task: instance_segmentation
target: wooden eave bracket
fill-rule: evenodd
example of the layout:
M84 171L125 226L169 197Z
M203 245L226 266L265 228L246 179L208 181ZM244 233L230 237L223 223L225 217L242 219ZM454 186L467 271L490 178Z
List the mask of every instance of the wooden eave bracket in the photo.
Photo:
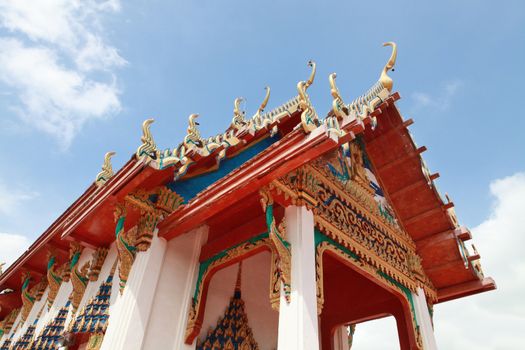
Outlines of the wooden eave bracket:
M443 288L438 290L438 299L437 303L453 300L459 298L493 290L497 288L495 281L490 277L486 277L481 280L477 280L465 282L455 285L448 287Z
M466 241L472 239L472 235L469 229L463 226L461 226L455 230L456 237L462 241Z

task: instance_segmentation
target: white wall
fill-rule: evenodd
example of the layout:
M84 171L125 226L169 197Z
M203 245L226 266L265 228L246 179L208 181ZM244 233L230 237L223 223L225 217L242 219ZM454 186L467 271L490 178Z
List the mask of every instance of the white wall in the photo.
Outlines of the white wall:
M184 348L189 349L194 347L184 345L184 337L191 295L193 295L196 277L198 273L198 259L201 247L207 239L207 227L203 226L177 237L168 242L158 282L156 286L155 295L143 345L143 349L171 349L180 350Z
M150 248L144 252L138 252L130 272L129 277L122 295L118 297L114 305L114 309L110 308L110 317L108 321L108 325L101 348L103 350L109 350L124 349L129 350L142 348L143 343L159 277L167 244L164 238L159 238L155 232L153 236Z
M249 324L253 331L254 336L261 350L274 350L277 346L277 336L279 313L272 309L269 300L269 286L271 255L269 252L262 252L243 261L242 274L242 285L241 290L248 318ZM214 275L210 283L202 329L198 339L203 339L206 335L209 328L214 328L219 317L223 315L233 295L238 269L238 264L235 264L219 271Z

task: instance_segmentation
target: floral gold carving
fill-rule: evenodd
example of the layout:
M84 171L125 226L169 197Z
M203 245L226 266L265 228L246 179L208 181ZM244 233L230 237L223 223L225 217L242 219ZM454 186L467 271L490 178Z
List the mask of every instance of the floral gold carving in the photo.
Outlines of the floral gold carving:
M95 251L92 256L89 273L88 276L90 281L97 281L103 264L108 253L108 248L104 247L98 247Z
M317 228L335 241L346 247L366 261L374 268L380 270L414 291L419 287L423 288L431 300L438 298L435 289L423 270L414 264L415 244L409 235L398 226L395 221L387 220L382 214L371 192L365 185L362 177L367 175L361 170L356 170L351 173L354 180L341 181L334 173L328 170L327 163L334 160L328 156L305 165L281 178L271 183L271 188L279 194L283 194L296 205L305 205L314 211L314 221ZM362 158L358 151L354 151L358 158Z
M262 206L266 216L266 220L272 251L272 264L274 264L275 272L277 272L280 282L281 280L286 302L290 303L291 281L291 254L290 243L285 240L285 224L284 219L277 227L273 213L273 199L270 193L267 189L260 190L260 193ZM275 309L275 290L276 286L271 286L271 299L272 305ZM273 258L274 255L276 259Z

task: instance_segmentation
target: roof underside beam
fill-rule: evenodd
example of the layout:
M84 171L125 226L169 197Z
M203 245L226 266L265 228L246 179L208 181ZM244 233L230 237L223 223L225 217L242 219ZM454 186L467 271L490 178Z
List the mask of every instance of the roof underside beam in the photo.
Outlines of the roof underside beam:
M482 280L472 281L467 282L459 284L449 287L438 290L438 303L447 301L467 296L484 292L496 289L496 283L492 278L488 277Z

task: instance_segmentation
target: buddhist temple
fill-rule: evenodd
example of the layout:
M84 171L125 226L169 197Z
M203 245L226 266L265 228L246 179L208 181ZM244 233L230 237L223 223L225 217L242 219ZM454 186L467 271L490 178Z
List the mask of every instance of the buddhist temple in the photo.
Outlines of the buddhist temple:
M427 148L416 145L409 131L412 119L404 119L395 102L400 99L389 73L396 63L396 43L385 43L390 55L376 82L362 95L350 101L337 87L337 74L316 77L316 63L309 62L303 80L297 83L297 95L270 110L270 87L252 116L242 109L242 98L235 99L233 114L222 119L232 121L222 133L206 138L200 135L197 113L189 116L186 136L163 151L156 146L153 119L144 120L136 151L116 173L111 164L112 152L106 153L101 170L86 190L0 277L0 349L63 349L284 350L305 349L348 350L359 336L359 323L390 316L395 318L400 349L437 349L433 321L441 303L496 289L494 279L484 276L477 250L466 245L472 238L468 228L461 226L449 196L442 197L434 182L440 174L429 171L421 155ZM320 107L329 112L321 116L307 93L313 83L326 85L326 93L332 95L332 105Z

